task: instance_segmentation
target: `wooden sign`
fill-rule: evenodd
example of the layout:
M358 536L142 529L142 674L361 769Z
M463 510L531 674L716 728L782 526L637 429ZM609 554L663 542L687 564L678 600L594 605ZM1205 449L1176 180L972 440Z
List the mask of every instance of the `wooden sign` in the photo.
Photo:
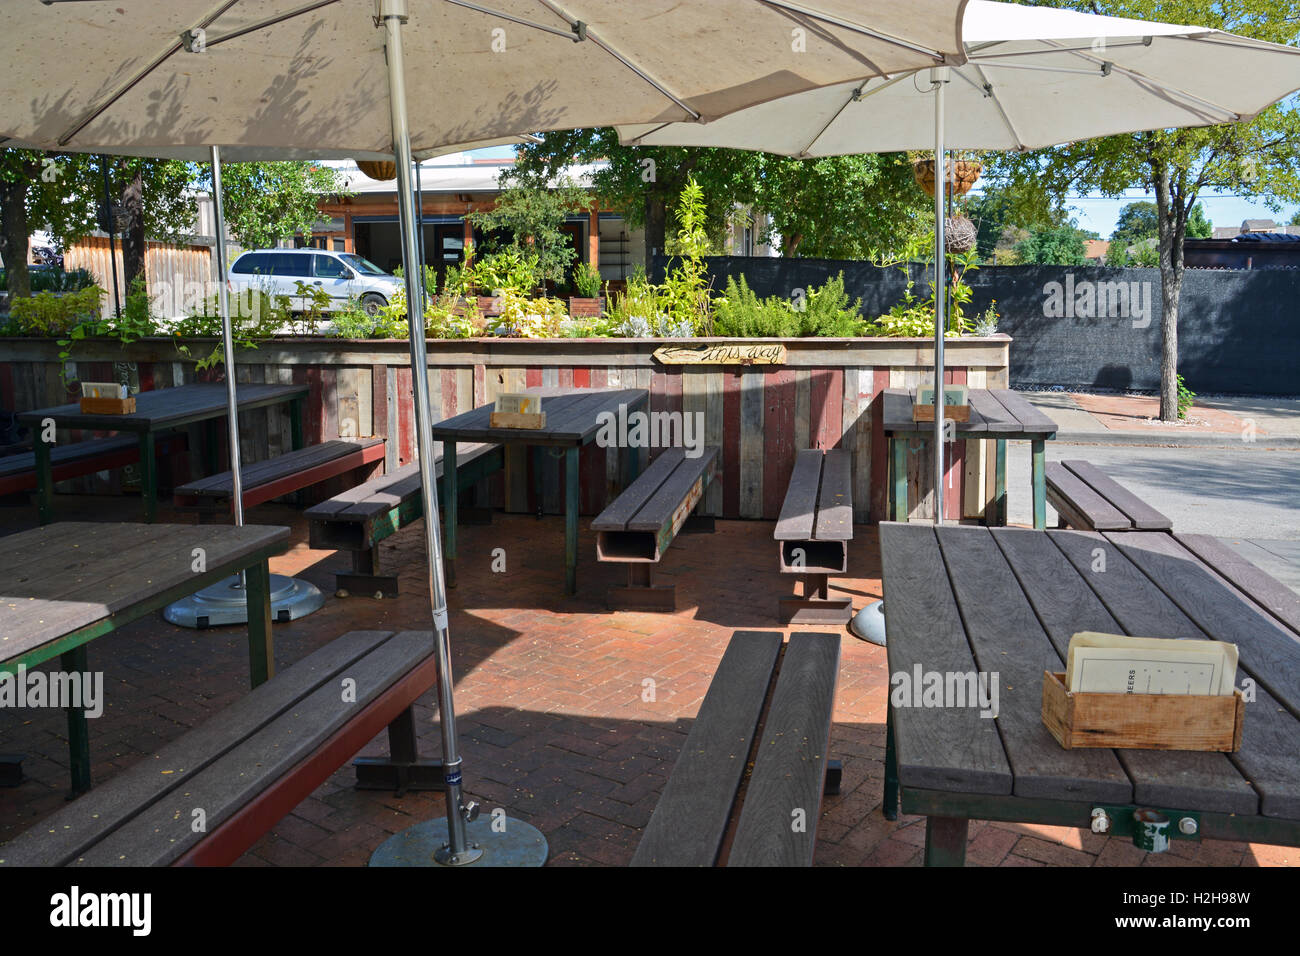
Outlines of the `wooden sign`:
M524 393L504 393L497 398L489 423L491 428L534 429L544 429L546 422L546 416L542 409L542 397L537 395Z
M783 343L729 344L710 345L702 348L692 347L666 346L657 349L652 356L663 365L784 365L787 361L787 350Z

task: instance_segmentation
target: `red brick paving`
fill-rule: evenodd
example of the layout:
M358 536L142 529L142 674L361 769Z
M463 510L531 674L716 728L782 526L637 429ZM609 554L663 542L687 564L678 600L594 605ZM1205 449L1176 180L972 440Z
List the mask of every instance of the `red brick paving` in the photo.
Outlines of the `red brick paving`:
M582 535L578 597L563 598L562 518L495 515L492 525L462 528L458 587L451 592L451 628L460 734L468 796L540 827L550 843L549 865L624 865L629 862L733 629L775 629L775 603L792 588L777 572L770 522L718 522L716 535L682 536L664 561L663 579L678 583L680 611L671 615L605 611L603 589L619 581L618 568L596 565L591 535ZM91 644L91 666L105 669L106 713L90 727L95 776L103 781L226 706L247 690L245 635L236 628L198 632L172 627L155 615ZM915 816L888 823L880 813L887 678L884 650L845 635L831 750L844 762L843 794L824 800L816 863L825 866L919 866L924 844L924 822ZM362 865L387 836L444 811L441 794L394 794L354 790L349 766L339 771L238 861L244 866ZM968 862L982 866L1097 865L1298 865L1300 849L1212 841L1198 845L1178 842L1164 855L1148 857L1127 841L1066 828L972 822ZM275 625L277 666L286 666L352 628L427 628L422 528L407 528L382 545L384 567L401 569L400 599L330 598L320 612L301 621ZM65 726L57 711L0 711L0 751L26 753L24 784L0 791L0 843L59 808L68 778ZM271 570L302 575L333 594L332 569L348 566L345 557L307 548L305 522L291 509L268 504L251 512L250 521L293 525L295 545ZM840 590L861 605L880 595L878 553L873 529L860 528ZM134 519L134 501L59 498L60 516ZM424 753L440 752L436 709L431 691L416 706ZM30 525L31 508L0 508L0 527ZM490 553L506 548L507 572L491 573ZM365 751L381 754L387 744L381 735Z

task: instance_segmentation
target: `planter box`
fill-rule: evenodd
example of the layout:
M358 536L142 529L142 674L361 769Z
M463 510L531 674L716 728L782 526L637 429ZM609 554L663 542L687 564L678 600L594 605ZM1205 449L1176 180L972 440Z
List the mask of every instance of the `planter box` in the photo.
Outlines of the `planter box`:
M569 315L574 318L583 317L598 317L604 312L604 297L591 298L577 297L569 297L568 302Z

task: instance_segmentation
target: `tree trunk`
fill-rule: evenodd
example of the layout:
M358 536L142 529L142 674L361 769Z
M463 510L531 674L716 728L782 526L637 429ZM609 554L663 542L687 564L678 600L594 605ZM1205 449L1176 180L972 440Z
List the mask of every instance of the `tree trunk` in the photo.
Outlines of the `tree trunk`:
M1178 421L1178 323L1181 289L1184 273L1183 252L1186 224L1186 217L1182 210L1173 208L1169 172L1156 176L1162 305L1162 321L1161 328L1162 350L1160 394L1160 419L1170 422Z
M125 292L130 295L133 281L138 277L146 282L146 243L143 198L143 174L138 169L123 189L122 198L126 221L121 235Z
M791 236L782 236L782 253L783 257L790 258L794 257L796 252L804 237L802 233L797 233Z
M645 264L647 275L653 274L653 261L656 254L663 254L666 246L667 204L663 198L653 193L648 193L646 199L645 222Z
M27 263L28 245L28 226L26 204L29 181L20 177L10 181L0 180L0 255L5 267L10 298L31 296L30 274Z

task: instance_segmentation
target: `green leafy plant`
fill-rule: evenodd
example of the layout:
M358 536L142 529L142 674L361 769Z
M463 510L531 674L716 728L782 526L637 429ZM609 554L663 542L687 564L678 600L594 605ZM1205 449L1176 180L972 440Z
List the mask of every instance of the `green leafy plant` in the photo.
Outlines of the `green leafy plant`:
M761 299L751 290L743 274L738 281L729 276L724 295L713 300L715 334L731 337L765 337L786 338L819 336L830 337L854 337L861 334L865 326L860 314L860 300L851 303L844 287L843 272L819 288L812 288L794 300L776 296Z
M538 256L515 248L507 248L475 259L465 269L465 278L475 287L486 294L496 294L500 292L514 292L522 295L532 291L538 284Z
M597 298L601 295L602 280L598 269L586 262L581 262L573 270L572 282L574 289L579 297L588 298Z
M998 322L1000 315L996 310L997 303L996 298L987 309L976 317L971 327L972 333L977 336L984 337L996 334Z
M289 296L271 294L264 288L246 290L228 297L228 302L232 331L232 341L236 349L252 350L257 348L260 342L282 332L291 321L291 301ZM174 329L177 351L188 358L194 359L197 370L204 370L222 363L225 359L222 343L222 325L217 296L206 299L200 309L177 322ZM205 355L196 358L189 345L184 341L198 338L216 338L213 348Z
M1194 405L1196 394L1186 386L1183 376L1180 373L1177 377L1177 415L1179 420L1185 419L1188 413Z
M88 321L97 320L104 291L93 285L75 292L59 294L49 292L41 292L29 297L15 297L10 304L10 315L22 335L53 335L70 334L77 327Z

